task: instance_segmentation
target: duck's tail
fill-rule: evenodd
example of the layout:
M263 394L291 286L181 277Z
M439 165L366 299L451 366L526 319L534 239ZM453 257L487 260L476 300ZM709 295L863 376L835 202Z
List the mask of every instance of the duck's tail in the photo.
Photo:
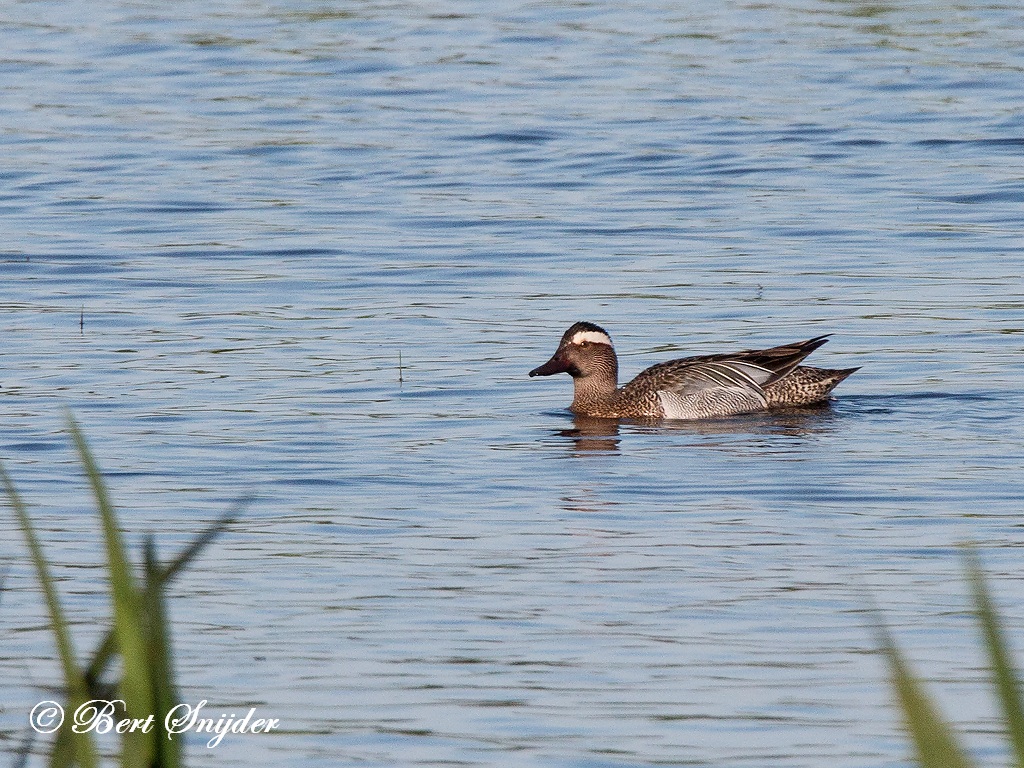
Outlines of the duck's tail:
M837 385L859 369L859 367L844 369L827 369L804 366L797 366L790 373L766 386L764 392L769 407L807 405L827 400L831 392Z

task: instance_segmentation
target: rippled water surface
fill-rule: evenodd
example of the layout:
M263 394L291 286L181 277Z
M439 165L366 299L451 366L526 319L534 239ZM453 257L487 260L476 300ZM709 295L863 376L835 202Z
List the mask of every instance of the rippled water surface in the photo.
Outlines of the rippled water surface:
M106 610L100 533L63 425L67 408L80 420L108 477L133 545L151 530L168 556L240 496L256 495L242 521L175 585L170 602L183 698L281 719L277 733L228 737L213 751L194 739L189 764L311 766L905 766L908 759L864 609L874 600L984 762L1003 758L963 584L958 542L976 540L1009 628L1024 627L1020 566L1024 443L1024 102L1024 13L1016 3L708 2L108 2L9 2L0 12L4 44L0 53L0 457L31 505L85 653ZM813 359L827 367L863 366L828 409L659 426L574 421L569 378L527 379L573 320L597 321L614 335L624 376L672 356L763 346L834 333ZM0 745L9 757L25 733L27 711L60 680L41 599L13 518L4 515Z

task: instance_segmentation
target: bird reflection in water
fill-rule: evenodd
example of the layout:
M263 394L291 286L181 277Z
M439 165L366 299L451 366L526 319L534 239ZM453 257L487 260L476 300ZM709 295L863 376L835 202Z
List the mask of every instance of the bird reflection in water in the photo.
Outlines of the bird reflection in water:
M573 415L574 428L556 431L557 436L572 438L575 442L575 447L577 451L598 452L617 452L619 440L619 427L624 420Z
M574 451L617 453L623 429L636 433L664 433L681 432L708 436L723 435L778 436L799 437L826 433L833 430L839 418L828 402L814 405L778 409L768 412L714 419L688 420L624 419L601 418L573 415L574 428L555 431L556 436L572 439Z

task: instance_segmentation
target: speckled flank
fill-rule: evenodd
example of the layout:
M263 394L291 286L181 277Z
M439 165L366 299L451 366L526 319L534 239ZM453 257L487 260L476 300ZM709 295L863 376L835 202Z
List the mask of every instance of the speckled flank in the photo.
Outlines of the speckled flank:
M762 350L682 358L651 366L621 388L617 387L617 357L606 332L594 323L575 323L564 335L557 350L548 362L530 372L531 377L567 372L574 380L574 398L569 410L590 417L696 419L719 417L789 406L806 405L827 400L832 389L857 369L831 370L800 366L802 360L828 340L825 336Z
M803 366L799 366L786 376L765 387L764 391L768 407L780 407L806 405L827 400L832 390L841 382L859 368L839 369L823 369Z

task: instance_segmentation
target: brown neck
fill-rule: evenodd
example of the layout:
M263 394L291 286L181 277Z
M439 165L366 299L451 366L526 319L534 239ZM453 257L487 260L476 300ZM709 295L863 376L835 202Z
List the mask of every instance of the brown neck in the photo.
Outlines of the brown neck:
M574 377L574 397L571 410L581 412L592 410L592 406L607 402L615 393L617 389L617 362L615 354L611 347L607 347L607 351L593 357L588 363L586 373Z

